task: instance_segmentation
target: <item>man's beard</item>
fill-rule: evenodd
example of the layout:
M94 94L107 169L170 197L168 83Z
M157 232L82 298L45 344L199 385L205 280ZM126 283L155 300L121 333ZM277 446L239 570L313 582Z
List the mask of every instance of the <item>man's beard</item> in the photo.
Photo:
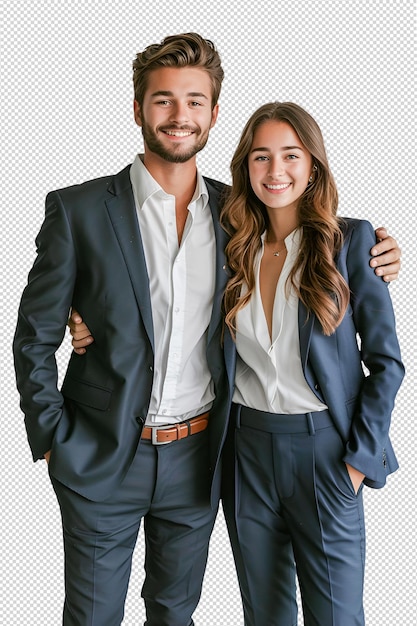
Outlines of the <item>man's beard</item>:
M184 147L180 144L176 145L172 145L171 149L167 149L163 143L158 138L156 134L150 126L145 121L142 115L142 134L147 147L150 151L156 154L166 161L173 163L184 163L194 157L197 153L203 149L207 142L209 135L209 129L204 133L201 134L201 129L198 127L191 129L187 127L183 127L167 126L167 130L192 130L199 139L196 143L184 151Z

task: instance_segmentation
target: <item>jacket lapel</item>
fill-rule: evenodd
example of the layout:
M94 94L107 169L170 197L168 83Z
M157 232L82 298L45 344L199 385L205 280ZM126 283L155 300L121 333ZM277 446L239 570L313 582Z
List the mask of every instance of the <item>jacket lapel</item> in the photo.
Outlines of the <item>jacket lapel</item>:
M138 306L151 344L154 349L153 325L149 285L149 279L147 271L141 235L138 223L133 193L129 174L130 170L130 165L115 176L108 189L109 197L106 201L106 206L128 269ZM212 215L216 241L216 279L212 314L208 334L209 343L222 319L221 306L224 290L228 279L224 249L227 242L227 235L221 227L219 221L219 216L221 205L221 191L207 179L205 179L209 194L209 204Z
M208 343L210 342L218 326L222 320L222 300L228 277L227 273L226 258L224 250L228 239L227 235L219 223L221 204L221 191L216 188L208 179L205 179L209 194L209 204L212 215L216 241L216 267L215 290L213 302L212 314L208 332Z
M108 189L109 197L106 201L106 207L126 263L138 305L146 331L153 349L154 345L153 326L148 274L145 259L141 235L138 223L133 193L129 174L130 170L130 165L115 176Z
M298 308L298 319L299 333L300 353L301 361L304 374L307 378L308 374L307 369L307 363L311 340L315 316L311 312L309 316L307 310L302 301L299 301Z

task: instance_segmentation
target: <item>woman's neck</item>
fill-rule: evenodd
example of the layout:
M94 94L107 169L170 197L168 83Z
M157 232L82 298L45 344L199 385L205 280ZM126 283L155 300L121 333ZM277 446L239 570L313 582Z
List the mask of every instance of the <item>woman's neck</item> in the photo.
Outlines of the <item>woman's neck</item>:
M279 243L284 241L288 235L298 227L298 220L294 214L288 215L277 215L274 213L268 211L269 221L266 231L266 240L271 243Z

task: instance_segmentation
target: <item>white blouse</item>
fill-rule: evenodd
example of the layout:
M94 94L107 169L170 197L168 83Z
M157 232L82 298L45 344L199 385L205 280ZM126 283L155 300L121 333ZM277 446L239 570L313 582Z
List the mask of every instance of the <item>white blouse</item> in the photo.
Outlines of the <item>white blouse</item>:
M277 285L273 310L272 337L271 341L261 299L259 283L260 264L264 251L265 232L262 238L262 247L255 261L255 291L246 307L240 310L237 317L236 345L238 354L235 389L233 401L252 408L268 412L288 414L320 411L328 408L315 395L305 380L301 363L298 326L298 299L292 287L289 294L286 293L286 281L297 257L301 236L300 230L296 229L285 240L287 256Z

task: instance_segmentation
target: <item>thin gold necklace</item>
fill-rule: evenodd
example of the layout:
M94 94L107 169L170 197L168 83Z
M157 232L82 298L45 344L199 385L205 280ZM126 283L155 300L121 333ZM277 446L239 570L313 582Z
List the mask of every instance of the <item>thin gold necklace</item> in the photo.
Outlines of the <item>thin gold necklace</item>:
M284 243L284 247L282 249L273 251L272 253L274 257L279 257L281 252L286 251L286 247ZM279 242L270 242L265 239L265 243L269 245L274 245L278 243Z

